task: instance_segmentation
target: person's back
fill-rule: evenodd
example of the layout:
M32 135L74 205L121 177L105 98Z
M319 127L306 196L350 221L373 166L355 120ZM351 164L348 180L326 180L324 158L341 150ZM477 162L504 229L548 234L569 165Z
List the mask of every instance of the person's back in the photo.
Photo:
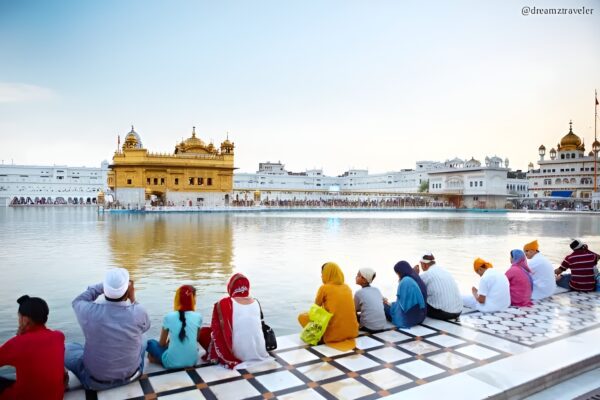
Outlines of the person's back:
M383 304L383 297L379 289L371 286L367 286L360 289L356 292L354 296L356 311L360 313L360 326L374 331L384 329L386 326L386 319Z
M589 250L586 245L582 245L582 247L576 249L569 255L565 258L559 268L563 270L570 269L571 271L571 276L569 285L572 290L584 292L594 291L596 287L596 283L594 267L598 264L599 255Z
M146 343L143 339L143 334L151 327L148 315L142 306L136 302L133 281L129 280L129 273L123 268L108 269L103 283L91 286L73 300L72 306L85 337L85 344L66 343L65 366L75 374L86 389L102 390L126 384L138 378L142 373Z
M75 300L73 305L85 337L84 354L84 367L89 371L96 381L110 381L130 378L140 366L140 357L144 332L149 329L149 323L146 311L140 304L127 302L112 302L106 301L81 303Z
M261 361L268 358L269 356L266 350L265 342L261 324L259 303L255 300L247 304L241 303L234 299L233 301L232 336L232 345L234 354L236 358L243 362Z
M533 285L533 289L531 297L532 299L537 300L545 298L553 295L556 289L556 282L553 265L540 253L537 253L527 262L532 272Z
M6 342L0 349L0 365L11 365L16 368L17 378L16 383L0 396L3 400L12 398L19 399L62 399L64 394L64 334L59 331L54 331L41 327L15 337Z
M57 400L63 398L65 388L64 379L65 375L64 364L64 334L59 331L48 330L44 325L47 319L48 311L47 305L42 299L23 296L19 300L19 333L0 347L0 366L9 365L15 367L17 378L16 382L0 393L0 399L42 399ZM27 325L22 325L24 320Z
M487 269L481 279L479 287L479 294L485 296L485 303L478 307L479 311L491 312L504 310L510 306L510 288L508 278L502 273L494 269Z
M192 311L185 311L185 317L186 325L184 329L186 335L183 340L179 339L178 334L180 332L182 325L178 311L174 311L167 314L163 320L163 328L167 328L169 332L175 333L170 336L168 347L162 355L162 365L166 368L170 369L188 367L194 366L197 362L198 356L198 344L197 340L198 332L202 324L202 317L198 312Z
M356 320L356 314L351 289L345 284L323 284L319 290L316 302L334 315L330 320L323 338L324 343L332 343L355 338L358 334L358 323Z
M509 281L509 285L511 304L513 306L526 306L531 305L532 284L528 275L528 273L518 266L513 265L507 270L506 275Z
M434 308L452 314L461 314L463 306L462 297L457 284L452 276L448 271L436 264L434 264L426 271L419 274L427 288L427 303Z

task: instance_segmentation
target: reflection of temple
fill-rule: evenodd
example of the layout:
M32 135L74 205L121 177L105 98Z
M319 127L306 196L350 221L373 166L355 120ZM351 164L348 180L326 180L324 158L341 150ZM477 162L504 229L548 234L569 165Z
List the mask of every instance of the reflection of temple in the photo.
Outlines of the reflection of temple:
M114 193L114 200L125 206L138 207L146 204L188 206L218 206L228 204L232 189L234 153L234 144L226 138L218 150L212 143L206 144L196 136L194 127L191 137L176 145L174 154L160 154L150 153L142 145L140 137L133 129L126 135L123 146L115 152L108 176L108 186Z
M202 215L198 214L152 215L125 214L112 216L108 224L108 238L114 265L128 269L136 279L151 274L165 274L165 276L191 280L197 280L217 275L229 275L232 270L233 236L230 216L225 214Z

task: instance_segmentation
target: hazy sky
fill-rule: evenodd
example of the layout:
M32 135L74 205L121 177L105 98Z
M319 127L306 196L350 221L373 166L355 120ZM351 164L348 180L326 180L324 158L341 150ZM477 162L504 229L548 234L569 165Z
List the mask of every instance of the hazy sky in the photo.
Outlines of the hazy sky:
M415 161L492 156L509 157L512 167L525 169L529 161L536 161L538 145L554 146L568 131L568 120L573 119L575 133L584 138L589 152L593 138L594 88L600 89L600 0L535 1L531 0L415 1L160 1L0 0L0 159L17 164L56 164L98 166L102 159L111 160L119 133L123 139L133 123L147 149L158 152L172 152L177 141L189 136L193 125L202 139L220 144L227 132L236 145L235 165L245 172L256 171L259 161L281 161L292 171L322 166L328 175L337 175L349 168L367 168L373 173L414 167ZM522 15L523 6L594 9L592 15Z

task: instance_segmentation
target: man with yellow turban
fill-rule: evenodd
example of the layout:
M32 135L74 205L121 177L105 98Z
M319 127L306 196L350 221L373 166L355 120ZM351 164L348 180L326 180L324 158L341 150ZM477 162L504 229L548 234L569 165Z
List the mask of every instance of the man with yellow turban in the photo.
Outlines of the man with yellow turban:
M492 264L478 257L474 262L473 266L474 270L481 277L479 289L472 287L472 295L463 295L463 302L464 306L483 312L492 312L504 310L509 307L511 302L510 295L510 290L508 278L502 273L493 269Z
M533 241L525 244L523 250L527 258L527 264L530 269L533 282L533 289L531 297L532 300L539 300L553 295L556 288L556 282L553 265L539 252L539 245L537 240Z

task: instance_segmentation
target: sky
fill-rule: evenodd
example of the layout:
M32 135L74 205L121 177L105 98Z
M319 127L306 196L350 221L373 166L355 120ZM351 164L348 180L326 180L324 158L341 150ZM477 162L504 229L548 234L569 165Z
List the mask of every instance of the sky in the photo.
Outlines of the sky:
M550 149L569 131L569 120L590 151L594 136L594 89L600 89L600 0L508 0L406 1L396 0L242 1L22 0L0 0L0 158L4 163L45 165L98 166L102 160L112 160L119 134L122 140L133 125L150 152L172 152L177 141L190 136L194 125L199 138L219 144L228 136L235 144L235 166L244 172L257 171L259 161L281 161L292 172L321 167L327 175L338 175L351 168L367 169L372 173L414 168L417 160L442 161L456 157L480 159L494 155L509 159L511 169L526 169L528 163L537 161L540 143ZM588 15L523 15L523 7L593 9Z

